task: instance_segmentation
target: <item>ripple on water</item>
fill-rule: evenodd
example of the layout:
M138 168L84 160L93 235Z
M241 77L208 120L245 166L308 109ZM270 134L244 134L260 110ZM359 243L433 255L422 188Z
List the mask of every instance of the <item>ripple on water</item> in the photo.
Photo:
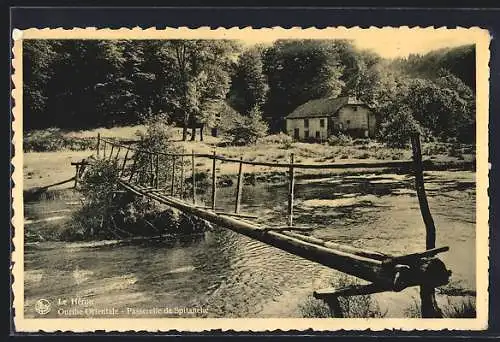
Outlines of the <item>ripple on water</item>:
M180 245L130 245L92 247L64 248L64 244L45 243L25 249L25 284L26 312L31 312L33 303L40 297L72 296L77 293L97 299L102 303L117 306L131 305L149 307L158 305L186 307L192 305L205 305L209 310L207 317L298 317L297 305L313 290L327 286L340 273L225 229L215 227L203 240ZM370 249L396 254L404 254L424 249L424 231L417 199L410 195L415 192L410 181L403 177L356 176L297 185L297 207L295 212L297 224L312 225L322 228L313 230L313 236ZM474 265L469 265L465 250L473 252L475 232L475 203L474 188L464 191L461 187L469 180L465 175L460 180L463 185L447 182L447 178L434 175L431 181L437 195L428 198L438 229L438 244L451 246L451 251L442 256L458 278L474 282L475 276ZM287 202L287 185L244 187L242 207L244 213L257 214L262 222L266 220L274 225L284 225ZM221 208L234 209L234 188L220 188L218 203ZM408 303L407 293L401 302ZM394 185L397 189L386 193ZM393 179L392 185L386 178Z

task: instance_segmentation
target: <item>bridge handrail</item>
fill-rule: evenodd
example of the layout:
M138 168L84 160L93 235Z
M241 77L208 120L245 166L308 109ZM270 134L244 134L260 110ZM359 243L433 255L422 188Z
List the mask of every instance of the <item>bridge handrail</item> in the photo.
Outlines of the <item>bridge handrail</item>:
M192 156L202 158L214 159L225 162L240 163L247 165L281 168L288 168L292 167L296 169L336 169L359 168L387 168L408 167L413 164L413 160L400 160L368 162L344 163L317 164L285 163L264 162L243 160L239 159L225 157L221 155L208 154L204 153L170 153L141 149L126 145L110 140L101 137L101 141L107 143L120 147L128 149L137 153L156 154L171 157L188 157Z

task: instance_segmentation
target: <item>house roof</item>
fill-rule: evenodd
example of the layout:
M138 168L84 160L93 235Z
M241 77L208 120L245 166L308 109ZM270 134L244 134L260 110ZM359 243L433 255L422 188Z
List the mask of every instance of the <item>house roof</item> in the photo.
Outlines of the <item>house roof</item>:
M360 105L364 104L364 103L354 98L349 97L345 96L346 97L328 98L323 98L311 100L303 104L298 107L290 114L285 118L288 119L310 118L319 117L325 117L334 115L339 109L348 104L353 104Z

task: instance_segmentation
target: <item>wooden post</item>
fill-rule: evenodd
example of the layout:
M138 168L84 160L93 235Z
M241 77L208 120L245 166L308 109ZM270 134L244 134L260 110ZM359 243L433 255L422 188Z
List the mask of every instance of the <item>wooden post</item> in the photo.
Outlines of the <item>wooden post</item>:
M75 172L74 183L74 187L76 190L77 186L79 180L79 176L80 166L78 163L76 166L75 164L76 174Z
M420 209L426 230L426 251L435 248L436 231L435 226L429 207L426 195L424 181L420 139L419 134L414 134L411 138L414 165L415 185L419 202ZM442 317L442 313L437 304L435 296L435 289L426 285L420 285L421 311L422 318L438 318Z
M123 175L125 168L128 158L128 153L129 155L130 150L127 148L123 163L120 171L120 178Z
M100 133L98 133L97 138L97 143L96 150L97 150L96 154L97 158L99 158L100 150Z
M115 158L115 162L116 161L118 160L121 149L121 148L119 145L118 148Z
M241 198L242 189L243 185L243 174L242 169L243 165L242 162L243 157L240 157L239 169L238 173L238 177L236 191L235 213L238 214L240 210Z
M131 169L131 171L128 182L129 181L130 183L131 181L136 170L135 170L138 157L139 157L139 152L136 152L133 157L133 163Z
M111 160L113 154L114 146L116 145L112 144L111 145L111 149L108 160Z
M103 159L107 158L106 157L106 155L107 141L105 140L102 142L104 143L103 146L104 144L103 149Z
M172 166L171 183L171 196L174 196L175 182L175 172L176 156L174 155L172 155Z
M212 210L216 211L215 210L216 196L216 158L216 152L214 149L213 154L212 173L212 189L211 206Z
M294 192L294 182L295 184L294 169L293 165L294 161L294 154L292 153L291 152L290 159L289 178L289 182L288 203L288 226L292 226L293 224L293 212Z
M150 186L153 187L154 187L154 168L153 153L149 153L149 157L150 165L149 169L150 181Z
M192 202L194 206L196 203L196 178L195 180L196 175L195 162L195 157L194 150L192 150L191 160L192 166Z
M180 175L180 198L183 199L184 189L184 148L182 151L180 162L181 166Z
M155 175L154 184L155 188L158 188L159 186L159 153L155 154Z

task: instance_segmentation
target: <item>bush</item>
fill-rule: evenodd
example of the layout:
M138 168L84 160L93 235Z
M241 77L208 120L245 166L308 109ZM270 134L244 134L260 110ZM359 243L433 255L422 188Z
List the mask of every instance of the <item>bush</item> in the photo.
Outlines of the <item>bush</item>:
M264 144L285 144L292 143L293 139L288 135L284 133L280 133L278 134L268 135L259 139L258 142Z
M342 312L344 318L382 318L386 316L387 312L381 312L379 305L374 301L370 295L358 295L360 296L339 297L339 302ZM317 300L312 297L308 297L303 303L299 305L299 309L304 317L309 318L323 318L334 317L328 306L321 300ZM336 281L332 282L332 286L336 288L341 288L353 284L357 284L357 280L353 282L348 276L343 275Z
M173 129L168 120L168 117L164 115L159 115L152 118L145 120L145 131L136 133L141 138L136 148L159 154L158 167L159 165L158 176L160 184L168 184L171 180L172 175L173 157L167 154L177 154L182 152L180 148L176 146L171 142ZM148 170L151 163L152 154L139 153L134 155L136 165L137 169ZM146 184L151 181L151 174L147 172L143 172L138 175L140 184ZM180 174L179 158L176 158L176 163L175 178Z
M336 134L338 135L332 135L328 137L327 141L330 146L344 146L349 145L353 143L353 140L351 136L341 133Z
M24 152L46 152L66 150L72 150L76 151L94 149L97 141L95 137L79 138L65 136L61 130L56 128L51 128L49 129L32 131L25 134L23 138L23 148Z
M186 218L169 208L141 196L134 196L127 192L122 192L117 183L120 175L120 163L114 160L95 160L83 176L80 189L85 199L83 207L75 214L72 227L67 231L65 238L75 240L121 238L137 235L149 236L167 234L189 234L200 231L201 224L192 225L188 222L196 222L194 218ZM146 131L141 136L138 149L163 153L159 157L158 184L164 184L171 181L173 157L167 154L179 151L170 143L169 126L167 120L155 118L147 123ZM133 182L143 184L150 184L152 172L147 172L152 161L157 164L150 153L136 152L133 157L136 173ZM174 175L177 179L181 169L177 159Z
M248 117L241 116L236 119L231 127L227 130L226 134L226 138L230 144L239 146L244 145L254 144L260 139L267 135L268 127L265 121L263 121L262 116L258 108L254 107L249 113Z
M379 135L380 139L386 143L390 147L405 147L410 141L412 134L418 133L422 133L421 127L414 118L410 110L402 108L398 113L389 118L389 119L382 123Z
M476 306L473 300L469 296L467 298L455 303L448 302L448 304L443 310L443 316L447 318L476 318Z
M476 308L475 301L470 297L465 297L457 301L452 302L448 296L447 298L447 303L441 310L444 318L476 318ZM406 316L410 318L421 318L421 304L419 300L413 298L413 302L405 311Z

